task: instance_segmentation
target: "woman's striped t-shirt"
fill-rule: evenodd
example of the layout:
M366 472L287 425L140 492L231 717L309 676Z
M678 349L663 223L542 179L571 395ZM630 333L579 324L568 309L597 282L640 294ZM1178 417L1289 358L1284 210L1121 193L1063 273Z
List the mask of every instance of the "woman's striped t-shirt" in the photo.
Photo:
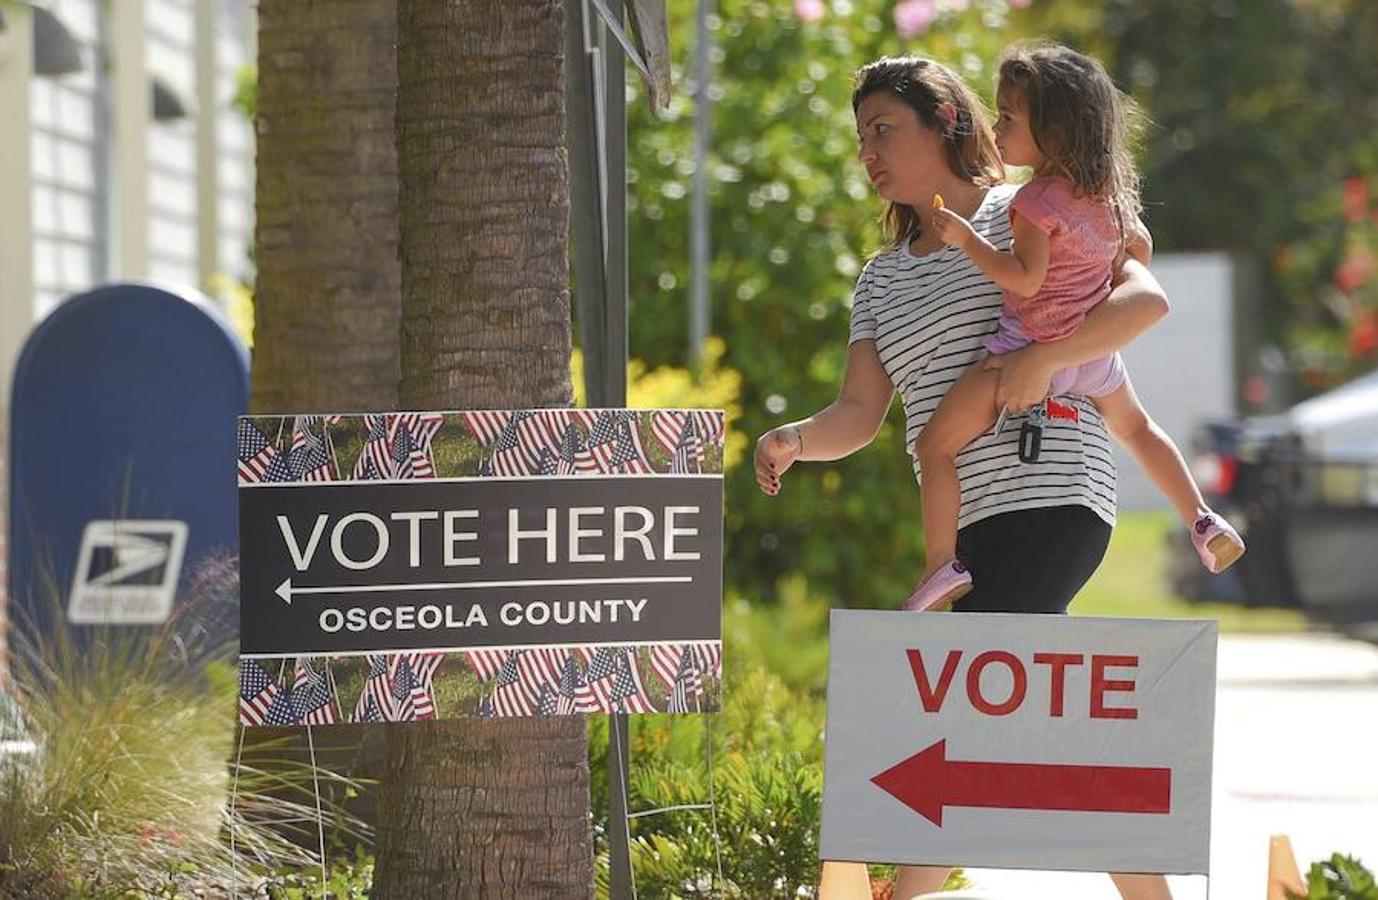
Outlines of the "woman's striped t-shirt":
M871 340L902 401L906 418L906 446L910 449L939 402L965 368L984 356L983 339L994 331L1001 311L1001 290L960 250L950 247L916 258L906 243L876 255L862 271L853 298L849 341ZM1100 415L1085 397L1063 398L1078 411L1078 421L1051 419L1043 431L1040 455L1035 463L1022 463L1018 456L1018 436L1026 416L1010 415L1000 436L986 433L956 457L962 495L959 528L1006 511L1068 505L1086 506L1112 526L1115 519L1115 473L1109 438ZM970 222L998 249L1008 250L1013 236L1008 211L1016 187L1005 185L990 189Z

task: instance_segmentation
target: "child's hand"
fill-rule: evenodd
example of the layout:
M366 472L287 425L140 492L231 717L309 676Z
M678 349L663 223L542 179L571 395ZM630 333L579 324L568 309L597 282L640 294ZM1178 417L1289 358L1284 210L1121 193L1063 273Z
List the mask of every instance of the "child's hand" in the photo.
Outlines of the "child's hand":
M974 231L968 221L961 216L943 207L936 207L933 211L933 221L939 236L945 243L963 250L974 235Z

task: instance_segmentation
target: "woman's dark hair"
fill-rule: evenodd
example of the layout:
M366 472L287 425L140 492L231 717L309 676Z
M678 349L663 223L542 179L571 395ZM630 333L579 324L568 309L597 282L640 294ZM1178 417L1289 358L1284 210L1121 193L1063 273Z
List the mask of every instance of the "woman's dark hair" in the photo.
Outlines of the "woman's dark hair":
M1021 44L1004 51L999 68L999 93L1014 91L1026 109L1032 137L1053 168L1074 183L1081 194L1101 199L1114 206L1123 226L1142 211L1139 189L1140 178L1133 159L1133 150L1142 130L1143 116L1135 101L1119 91L1099 61L1060 45Z
M877 92L886 91L914 109L921 123L940 132L945 140L945 156L952 173L974 185L989 187L1003 182L1004 172L986 110L977 94L949 67L933 61L916 57L882 58L863 67L856 75L852 99L854 115L865 100ZM889 202L881 223L888 243L899 244L918 234L920 220L914 209L906 204ZM952 118L945 118L941 111L945 104L951 104L947 111Z

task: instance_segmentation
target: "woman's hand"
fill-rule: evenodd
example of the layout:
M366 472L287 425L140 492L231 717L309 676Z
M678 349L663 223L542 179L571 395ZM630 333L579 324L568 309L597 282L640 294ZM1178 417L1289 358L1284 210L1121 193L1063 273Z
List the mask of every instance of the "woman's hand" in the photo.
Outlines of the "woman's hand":
M800 456L803 449L802 436L797 425L790 424L778 427L767 432L758 439L754 454L755 474L761 490L768 495L773 496L779 493L779 479Z
M1018 350L1003 354L989 354L982 364L982 369L1000 371L996 392L996 408L1008 410L1011 414L1022 411L1041 402L1048 394L1052 377L1056 370L1047 360L1040 344L1034 343Z

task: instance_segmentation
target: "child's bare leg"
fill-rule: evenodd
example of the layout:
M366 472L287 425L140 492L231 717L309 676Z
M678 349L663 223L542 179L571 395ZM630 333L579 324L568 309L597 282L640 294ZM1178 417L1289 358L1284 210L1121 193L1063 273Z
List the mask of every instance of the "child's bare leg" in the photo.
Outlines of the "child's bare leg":
M950 869L946 867L918 866L902 866L898 868L894 895L895 900L907 900L918 895L938 892L948 877Z
M1165 878L1161 875L1129 874L1112 874L1111 878L1124 900L1173 900Z
M824 861L822 867L819 890L819 900L871 900L873 895L866 865L862 863L834 862Z
M960 489L954 457L970 443L991 427L996 418L995 393L999 376L998 370L985 370L973 365L966 370L949 390L916 440L914 450L921 468L922 500L927 561L924 577L930 575L939 565L955 556L958 517L960 508Z
M1175 444L1147 414L1126 375L1125 383L1111 394L1092 400L1105 419L1108 428L1117 440L1135 459L1177 511L1183 522L1189 527L1201 516L1210 512L1180 452Z

